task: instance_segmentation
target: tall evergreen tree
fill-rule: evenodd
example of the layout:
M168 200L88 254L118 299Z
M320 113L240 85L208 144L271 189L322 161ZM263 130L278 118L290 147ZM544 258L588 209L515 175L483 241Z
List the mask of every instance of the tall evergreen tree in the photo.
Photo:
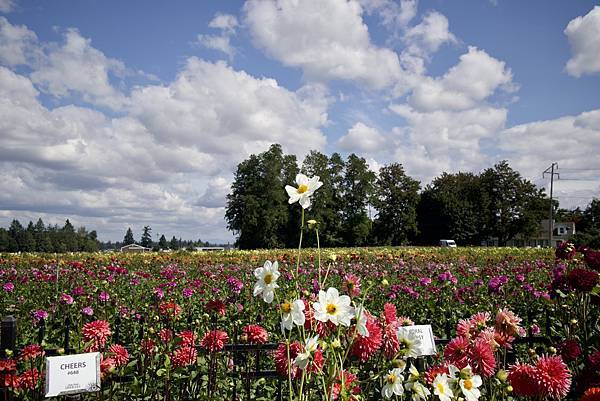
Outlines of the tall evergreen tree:
M32 221L30 221L25 231L24 236L23 251L28 252L35 252L36 250L36 245L34 225L33 225Z
M151 227L149 226L144 226L143 231L142 237L141 238L140 245L149 248L153 247L152 246Z
M169 248L169 245L164 234L159 238L158 247L160 249L165 249Z
M180 243L174 235L171 240L169 245L170 249L174 250L178 250L180 247Z
M414 238L417 232L416 208L418 203L420 182L406 175L401 164L394 163L381 168L376 181L373 199L373 206L377 212L373 227L375 242L379 245L399 245L406 244L410 238Z
M133 233L130 227L129 227L126 232L123 242L123 246L124 246L136 243L135 242L134 238Z
M13 219L10 226L8 230L9 237L9 245L8 247L10 252L15 252L22 251L24 246L25 238L25 231L19 220Z

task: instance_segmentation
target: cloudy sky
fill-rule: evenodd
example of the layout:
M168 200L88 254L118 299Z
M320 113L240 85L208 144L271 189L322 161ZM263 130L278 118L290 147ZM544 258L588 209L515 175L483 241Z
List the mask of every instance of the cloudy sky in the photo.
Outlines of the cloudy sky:
M216 241L231 241L223 219L225 200L236 164L252 153L265 151L271 143L281 143L285 151L301 157L313 148L324 152L358 153L367 159L373 169L388 162L402 162L408 173L426 183L441 172L479 171L503 159L541 187L548 185L540 173L553 162L558 162L560 177L554 188L562 207L584 206L600 194L600 6L594 1L445 0L365 0L195 1L0 0L0 226L7 226L13 218L63 224L68 216L75 225L97 230L102 240L121 240L128 225L139 238L143 225L151 225L155 234Z

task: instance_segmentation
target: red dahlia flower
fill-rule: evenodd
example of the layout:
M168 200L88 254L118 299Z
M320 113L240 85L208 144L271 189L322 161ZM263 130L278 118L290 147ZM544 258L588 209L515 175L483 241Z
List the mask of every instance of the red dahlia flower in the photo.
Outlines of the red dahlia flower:
M582 396L579 401L600 401L600 387L593 387L595 388L590 388L584 392Z
M338 375L335 382L332 387L331 394L333 400L337 400L342 390L346 395L350 394L350 397L343 397L343 399L347 399L351 401L357 400L355 395L359 394L361 390L358 384L358 380L357 376L345 370Z
M23 360L29 360L44 356L44 351L42 347L36 344L30 344L23 348L23 349L20 354L20 359Z
M16 371L16 361L12 359L0 359L0 374L7 373L11 373Z
M460 369L465 368L469 361L468 359L469 353L469 341L464 337L456 337L449 342L444 349L444 359L449 363L454 365Z
M171 317L176 317L181 313L182 309L179 305L174 302L162 302L159 306L160 313L163 315Z
M211 300L206 304L206 308L210 311L217 313L223 316L225 316L226 312L226 304L220 300Z
M598 282L598 273L587 269L579 268L574 268L568 275L568 281L571 287L577 291L584 292L589 292L595 287Z
M200 343L202 347L210 352L215 352L223 349L225 344L229 339L229 338L226 332L219 330L213 330L206 333L202 339Z
M351 351L354 356L358 357L361 362L365 362L378 351L382 343L382 331L378 321L373 316L367 316L366 327L370 336L364 337L356 332Z
M101 378L103 379L115 369L116 365L115 360L111 357L107 357L109 358L102 358L100 366Z
M108 337L112 334L109 323L104 320L97 320L85 324L82 329L82 336L85 341L94 341L96 348L104 346Z
M182 346L174 351L170 356L174 367L183 367L192 365L196 363L197 357L197 351L195 347L189 346Z
M117 344L113 344L108 351L115 363L115 367L119 367L123 366L128 363L129 358L129 354L127 350L124 346Z
M428 368L424 375L426 383L430 385L432 384L436 376L444 374L449 374L448 364L449 363L445 362L443 364L439 365L435 365Z
M586 263L587 263L588 267L597 271L600 271L600 252L596 251L588 250L585 252L584 259Z
M148 356L154 354L155 351L156 353L156 344L153 340L149 339L144 339L143 341L142 339L140 346L143 353Z
M469 361L474 373L478 374L484 377L490 377L495 373L496 363L493 350L489 343L484 342L486 341L476 340L469 354Z
M566 365L560 356L541 356L535 364L535 369L534 376L541 391L551 398L557 399L561 399L565 397L569 391L571 383L571 375Z
M269 335L266 329L258 325L249 325L242 328L242 335L246 338L248 343L255 344L263 344L268 342Z
M517 363L509 368L508 381L513 388L514 394L527 397L532 397L538 394L538 385L535 376L535 368L528 364Z
M582 352L580 347L577 341L573 339L569 339L561 342L557 347L564 361L569 362L576 360L580 356Z
M41 379L41 375L39 371L35 368L24 371L25 372L18 376L18 387L30 390L34 390Z
M173 337L173 333L171 330L167 329L161 329L158 334L158 336L163 343L167 343L171 341Z
M189 330L185 330L178 334L178 337L182 346L194 346L196 341L198 337L195 333Z

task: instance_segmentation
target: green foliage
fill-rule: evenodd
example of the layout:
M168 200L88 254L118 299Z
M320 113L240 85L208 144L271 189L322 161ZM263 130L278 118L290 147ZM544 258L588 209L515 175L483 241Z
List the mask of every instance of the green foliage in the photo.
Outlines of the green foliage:
M129 227L126 232L125 236L124 237L123 243L124 247L126 245L134 244L135 242L134 238L133 233L130 227Z
M536 188L534 184L524 178L510 167L506 161L502 161L491 168L486 169L480 176L482 192L483 208L482 234L489 238L497 238L498 244L502 246L519 234L525 237L531 236L538 230L540 221L545 217L550 205L545 197L543 190Z
M257 155L253 155L238 165L231 188L231 193L227 195L227 204L225 216L229 229L238 235L236 245L242 249L267 248L280 248L290 246L296 241L296 235L291 228L298 225L299 218L293 221L287 201L287 196L284 190L285 184L293 182L298 169L295 156L284 156L280 145L272 145L267 151Z
M410 238L415 236L417 232L416 208L419 200L419 182L406 175L401 164L393 163L380 169L378 177L376 181L374 195L372 202L377 212L373 227L375 243L383 245L399 245L406 244Z
M304 160L302 168L302 172L309 177L315 176L319 176L323 185L313 196L312 205L309 217L319 222L320 240L322 246L339 246L343 244L341 220L342 210L341 193L344 163L339 154L335 153L330 158L325 154L315 151L311 151ZM305 243L309 246L316 246L316 236L307 236Z
M354 154L350 154L346 162L344 174L342 182L343 187L340 189L342 196L341 200L342 210L342 227L345 244L356 246L366 245L371 229L371 221L367 209L372 192L375 179L375 174L370 170L364 158L359 157Z
M169 245L164 234L159 238L158 247L160 249L166 249L170 246Z
M145 247L150 248L152 247L152 243L151 230L150 226L144 226L143 231L142 237L141 238L140 245Z
M418 215L417 219L420 233L419 238L419 243L432 245L437 244L440 239L452 239L463 245L477 245L481 243L482 235L480 231L483 206L481 189L479 177L471 173L464 173L460 172L455 174L444 173L435 179L426 187L422 193L417 211Z
M40 217L35 225L30 221L25 230L22 225L17 219L13 220L8 230L0 227L0 252L76 252L80 251L89 252L97 251L99 247L96 231L88 232L83 226L76 230L68 219L62 229L57 226L45 226Z

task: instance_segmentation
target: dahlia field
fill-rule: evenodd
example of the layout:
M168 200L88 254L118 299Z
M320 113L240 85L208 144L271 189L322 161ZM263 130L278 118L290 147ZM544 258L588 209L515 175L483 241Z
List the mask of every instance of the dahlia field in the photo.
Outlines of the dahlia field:
M318 223L310 219L310 195L319 188L318 181L299 175L296 187L289 186L290 203L298 202L303 211L299 249L206 253L142 254L0 255L0 310L3 316L13 315L17 323L16 346L0 350L0 396L31 400L44 398L45 356L100 351L102 390L82 395L82 399L115 400L201 400L218 399L295 400L501 400L600 400L600 301L598 281L600 253L566 244L556 250L501 248L396 248L302 249L302 237L319 234ZM402 327L431 324L437 347L435 354L423 356L422 339Z

